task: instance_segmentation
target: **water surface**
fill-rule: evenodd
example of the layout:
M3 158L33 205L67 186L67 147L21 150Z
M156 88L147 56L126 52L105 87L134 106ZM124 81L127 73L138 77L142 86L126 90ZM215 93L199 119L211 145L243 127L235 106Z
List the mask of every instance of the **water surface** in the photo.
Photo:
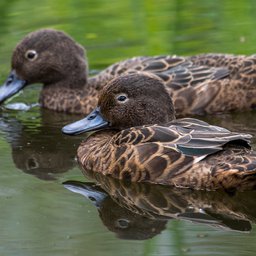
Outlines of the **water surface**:
M90 183L96 180L83 176L75 160L76 149L84 136L69 137L61 134L60 127L81 117L79 116L61 114L35 107L27 111L21 111L4 109L0 109L0 228L0 255L157 255L255 255L256 245L254 192L231 195L215 193L196 193L168 191L160 186L155 188L145 186L131 187L105 180L108 187L98 187ZM255 16L256 4L252 1L227 0L223 1L188 1L161 0L157 1L118 1L88 0L84 1L44 0L39 2L20 0L7 1L3 0L0 4L0 83L4 81L9 71L12 48L29 32L44 27L49 27L64 30L87 49L91 72L97 72L113 62L139 55L174 54L187 55L205 52L223 52L241 54L253 54L255 50L256 35L254 32L256 24ZM208 116L203 118L208 122L226 127L231 130L251 133L256 136L256 112ZM20 95L11 101L32 104L37 103L40 86L36 85L28 88ZM73 191L84 195L73 193L61 184L72 180L86 182L73 184ZM252 145L256 150L256 139ZM128 204L123 198L130 199Z

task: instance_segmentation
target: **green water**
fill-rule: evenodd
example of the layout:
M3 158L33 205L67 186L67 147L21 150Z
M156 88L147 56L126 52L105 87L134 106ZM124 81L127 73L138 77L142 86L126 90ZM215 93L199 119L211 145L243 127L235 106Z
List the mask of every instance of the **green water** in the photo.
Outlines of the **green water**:
M106 209L98 209L87 199L64 188L62 182L69 180L86 181L75 161L75 151L84 136L68 137L61 134L60 127L80 117L60 114L35 107L28 111L0 110L0 228L0 255L140 255L255 255L256 247L256 234L255 227L256 206L253 201L255 193L244 194L239 197L226 198L226 209L211 198L200 205L204 209L211 206L221 212L216 215L220 225L212 225L167 218L161 219L157 225L162 225L161 232L150 239L141 240L129 239L120 239L120 232L116 226L116 219L131 218L130 223L147 222L147 219L141 219L122 209L116 210L116 216L111 215L111 207L115 209L111 198L105 200ZM47 27L64 30L82 45L86 47L91 71L99 71L114 62L134 56L143 55L172 54L188 55L206 52L222 52L242 54L255 54L256 1L250 0L241 1L235 0L198 1L184 0L136 0L126 1L114 0L110 1L98 0L43 0L39 1L17 0L0 1L0 83L4 81L9 71L12 49L27 33L40 28ZM209 122L221 125L233 130L248 132L256 136L256 112L252 113L212 116L204 117ZM15 98L11 102L37 103L40 86L35 85L25 90L23 94ZM248 229L244 228L243 219L252 226ZM106 214L109 225L102 219ZM256 150L255 139L253 146Z

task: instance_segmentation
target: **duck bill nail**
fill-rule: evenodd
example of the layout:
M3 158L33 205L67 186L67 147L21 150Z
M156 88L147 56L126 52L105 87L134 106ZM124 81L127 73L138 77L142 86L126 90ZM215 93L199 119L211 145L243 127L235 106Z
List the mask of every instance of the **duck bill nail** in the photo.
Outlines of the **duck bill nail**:
M11 97L16 94L25 87L26 83L27 82L19 78L14 70L12 70L5 82L0 88L0 104L4 103L3 102Z
M109 124L102 116L99 108L97 108L94 110L86 117L85 118L75 122L67 125L62 128L62 132L65 134L69 135L73 135L82 134L80 133L95 131L100 129L105 128L109 126Z

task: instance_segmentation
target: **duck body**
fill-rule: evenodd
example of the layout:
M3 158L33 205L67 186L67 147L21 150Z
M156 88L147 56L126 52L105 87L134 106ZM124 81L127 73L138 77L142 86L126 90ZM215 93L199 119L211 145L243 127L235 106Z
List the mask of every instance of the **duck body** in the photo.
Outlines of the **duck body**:
M256 108L256 56L252 56L212 53L210 54L201 54L193 56L182 56L170 55L147 57L135 57L112 65L98 75L92 78L93 83L98 83L101 89L112 79L120 75L141 72L151 73L158 76L163 82L168 92L172 98L177 116L184 116L196 114L200 115L227 112L241 110L250 110Z
M256 152L252 151L248 145L251 135L245 134L233 133L223 128L212 126L199 120L186 118L173 121L163 126L156 125L150 126L135 127L123 130L119 132L111 131L100 131L88 137L78 148L78 160L83 169L101 173L122 180L134 182L145 182L185 188L202 189L210 190L223 189L229 190L236 189L251 189L255 187L256 183Z
M100 92L107 83L119 75L140 72L151 73L157 75L164 83L173 100L177 116L184 116L194 114L199 114L199 115L234 111L239 110L250 110L255 108L256 104L256 65L254 71L253 69L256 64L256 57L239 56L224 54L203 54L190 57L176 56L169 55L148 57L149 56L141 56L121 61L110 66L93 77L89 77L86 84L81 88L64 88L62 83L54 88L53 86L43 87L40 98L40 102L42 106L50 109L72 113L79 113L88 114L96 107L98 98Z
M162 81L156 76L136 73L118 77L109 82L103 89L98 102L98 107L84 119L68 125L63 128L63 132L71 135L85 132L101 130L89 136L78 148L78 161L85 173L89 171L100 173L131 182L145 182L186 188L212 190L220 189L231 190L238 189L243 190L256 188L256 152L249 147L251 135L232 132L222 127L214 126L200 120L191 118L175 119L175 112L172 100Z
M42 29L29 34L18 44L13 53L12 60L12 71L4 84L0 89L0 103L7 99L30 84L37 83L43 84L43 88L40 94L40 102L43 107L57 111L81 114L87 114L96 107L99 94L103 87L114 78L124 74L143 72L156 75L161 79L173 100L177 115L200 114L208 113L225 112L236 110L248 110L256 107L256 59L255 55L249 56L225 54L205 54L187 57L171 55L148 57L144 56L131 58L114 64L92 77L88 77L88 64L83 48L64 32L50 29Z

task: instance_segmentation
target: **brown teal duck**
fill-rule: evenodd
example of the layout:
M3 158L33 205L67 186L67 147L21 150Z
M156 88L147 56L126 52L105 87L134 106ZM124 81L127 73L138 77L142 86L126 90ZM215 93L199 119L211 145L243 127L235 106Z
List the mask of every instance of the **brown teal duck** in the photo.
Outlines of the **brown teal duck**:
M256 182L256 152L250 149L249 143L252 135L232 132L226 129L195 119L190 118L176 119L172 101L162 81L157 76L141 74L134 74L124 75L114 79L104 87L98 101L98 107L86 118L64 127L63 132L67 134L75 134L102 129L87 138L78 148L78 160L84 169L90 170L119 179L135 182L145 182L197 189L215 190L222 188L229 190L236 189L242 190L255 188Z
M52 110L70 113L80 113L87 114L97 105L98 95L107 82L119 75L141 71L154 74L161 78L167 90L172 97L177 115L198 114L211 113L250 109L256 106L256 56L251 56L223 54L205 54L188 57L173 56L169 55L149 57L144 56L131 58L114 64L92 77L88 77L88 65L83 48L64 32L50 29L42 29L29 34L15 47L12 57L11 67L12 71L2 87L0 87L0 104L30 84L39 83L44 84L39 99L41 106Z

